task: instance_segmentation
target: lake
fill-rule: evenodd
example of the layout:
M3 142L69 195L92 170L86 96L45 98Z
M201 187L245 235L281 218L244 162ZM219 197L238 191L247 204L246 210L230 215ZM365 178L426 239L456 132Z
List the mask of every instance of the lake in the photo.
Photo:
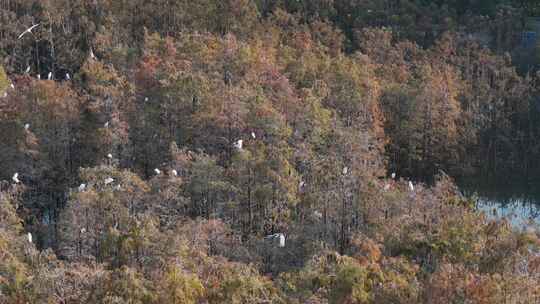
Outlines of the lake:
M531 226L540 227L540 180L516 181L510 178L506 181L484 182L479 182L478 179L471 179L467 181L462 181L458 183L462 192L467 196L477 196L477 206L478 210L484 211L489 218L507 218L516 228L524 228Z

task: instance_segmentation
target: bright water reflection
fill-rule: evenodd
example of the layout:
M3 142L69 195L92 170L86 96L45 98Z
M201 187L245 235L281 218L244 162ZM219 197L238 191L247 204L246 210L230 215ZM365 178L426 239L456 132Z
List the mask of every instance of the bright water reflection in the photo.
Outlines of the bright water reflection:
M540 224L540 183L534 182L508 183L504 184L500 182L498 184L490 183L492 184L470 182L461 183L461 188L464 194L468 196L475 196L479 199L477 206L478 210L484 211L489 218L506 218L515 226L519 228L534 227L539 230Z

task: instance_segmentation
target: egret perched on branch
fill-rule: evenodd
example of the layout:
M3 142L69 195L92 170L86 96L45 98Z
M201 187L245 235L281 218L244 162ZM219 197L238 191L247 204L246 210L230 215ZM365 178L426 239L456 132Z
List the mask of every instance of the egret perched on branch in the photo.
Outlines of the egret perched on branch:
M40 80L41 80L41 75L39 74L37 74L37 79Z
M113 158L112 154L109 153L107 156L108 159L112 159Z
M78 188L79 191L82 192L85 190L86 186L86 184L82 183Z
M18 178L19 174L17 173L15 173L12 177L13 182L18 183L16 184L20 183L20 180Z
M68 73L66 73L66 79L68 80L72 79L70 77L70 74Z
M268 239L278 239L279 241L279 247L285 247L285 237L283 233L275 233L277 234L269 235L265 238Z
M27 74L30 72L31 68L32 67L28 66L27 67L25 71L26 75Z
M52 72L49 72L48 75L48 80L52 80L52 74L53 76Z
M345 166L342 171L343 175L346 175L348 172L349 168Z
M107 121L104 125L105 128L108 128L109 124L109 121Z
M155 168L154 171L156 174L156 175L160 175L161 173L161 171L157 168Z
M89 52L91 59L95 59L96 58L93 52L92 48L90 48L90 52Z
M173 169L172 171L171 169L171 174L176 177L177 175L178 177L178 173L177 170Z
M394 171L391 175L391 178L394 179L395 179L396 175L396 174Z
M242 150L243 148L243 140L241 139L239 140L234 143L234 147L239 150Z
M256 139L256 134L253 132L251 132L251 135L253 139Z
M32 235L29 231L27 235L28 241L30 243L32 243Z
M13 83L10 83L10 85L11 89L15 89L15 87Z
M18 39L20 39L27 33L32 33L33 35L32 31L35 27L39 26L39 22L38 24L32 25L32 26L28 28L18 36Z
M31 124L27 123L24 125L24 128L27 132L29 129L30 125Z
M87 231L86 230L84 227L80 229L80 233L83 234Z
M145 102L149 102L147 101L149 100L148 97L145 97L144 100Z
M408 185L411 192L414 191L414 186L412 182L410 180L408 184Z
M114 179L110 177L106 178L104 182L106 186L107 185L111 183L114 182Z

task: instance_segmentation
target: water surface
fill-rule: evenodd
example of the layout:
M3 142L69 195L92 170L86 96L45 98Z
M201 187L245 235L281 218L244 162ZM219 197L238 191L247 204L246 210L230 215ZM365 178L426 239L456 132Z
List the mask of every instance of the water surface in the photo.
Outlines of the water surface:
M477 208L485 212L488 217L493 218L507 218L512 224L518 228L533 227L540 228L540 180L517 181L509 177L506 181L502 180L487 182L482 182L481 179L471 179L459 182L460 188L465 195L470 196L476 196L478 199Z

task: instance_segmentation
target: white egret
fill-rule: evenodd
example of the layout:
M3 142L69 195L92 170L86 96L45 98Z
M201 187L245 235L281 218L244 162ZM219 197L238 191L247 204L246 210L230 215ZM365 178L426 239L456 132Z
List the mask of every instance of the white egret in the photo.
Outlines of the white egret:
M41 75L39 74L37 74L37 79L40 80L41 80Z
M86 184L82 183L78 188L79 191L82 192L85 190L86 186Z
M20 39L27 33L32 33L32 31L35 27L39 26L39 22L38 24L32 25L32 26L28 28L18 36L18 39Z
M20 180L18 178L19 174L17 173L15 173L12 177L13 182L17 183L16 184L20 183Z
M409 188L411 192L414 191L414 186L412 182L410 180L408 183Z
M106 178L104 182L106 186L107 185L111 183L114 182L114 179L110 177Z
M171 169L171 172L173 176L177 176L178 174L177 170L173 169L172 171Z
M32 243L32 235L29 231L27 235L28 241L30 243Z
M68 73L66 73L66 79L68 80L72 79L70 77L70 74Z
M394 179L395 179L396 175L396 174L394 171L391 175L391 178Z
M52 72L49 72L48 74L48 78L47 76L48 80L52 80L52 74L53 76Z
M90 52L89 52L91 59L95 59L96 58L93 52L92 48L90 48Z
M243 140L241 139L239 140L234 143L234 147L239 150L242 150L243 148Z
M10 83L10 85L11 89L15 89L15 87L13 83Z
M86 230L84 227L80 229L80 233L82 234L86 232Z
M108 128L109 124L109 121L107 121L104 125L105 128Z
M110 154L107 154L107 158L112 159L113 158L112 154L108 153Z
M285 238L284 234L280 233L278 234L279 240L279 247L285 247Z
M157 168L155 168L154 171L156 174L156 175L160 175L161 173L161 171Z
M27 122L24 126L25 131L26 130L29 130L30 124L28 123Z
M251 132L251 135L253 139L256 139L256 134L253 132Z
M314 211L313 214L316 218L321 219L323 217L322 213L318 211Z
M349 168L345 166L342 171L342 172L345 176L348 172Z
M145 97L144 100L144 102L147 102L148 101L148 97Z
M26 75L27 74L30 72L31 68L32 67L28 66L27 67L25 71Z
M121 189L121 185L120 184L116 186L115 187L114 189L118 191L122 190Z

